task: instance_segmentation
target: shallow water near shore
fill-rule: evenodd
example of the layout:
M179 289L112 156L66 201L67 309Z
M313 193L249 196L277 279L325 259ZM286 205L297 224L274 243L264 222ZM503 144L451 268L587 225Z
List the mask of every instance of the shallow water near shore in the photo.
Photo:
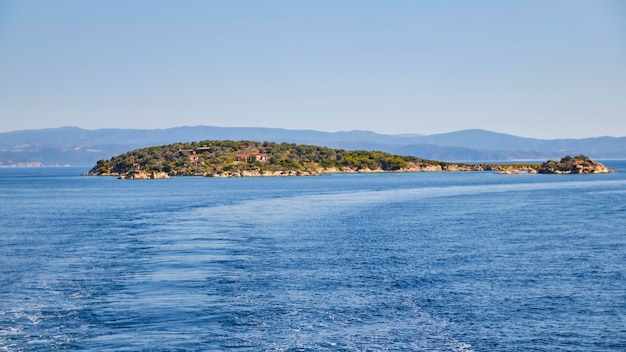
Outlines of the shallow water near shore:
M492 172L396 173L229 179L182 177L160 180L123 181L110 177L84 177L78 168L26 169L0 169L0 344L0 350L15 351L80 350L107 351L222 351L600 351L626 350L626 161L602 161L617 173L597 175L498 175Z

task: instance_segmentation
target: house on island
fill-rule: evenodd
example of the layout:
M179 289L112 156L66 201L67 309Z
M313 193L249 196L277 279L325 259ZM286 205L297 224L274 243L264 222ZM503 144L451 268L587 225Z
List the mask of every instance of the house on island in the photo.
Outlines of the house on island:
M197 163L199 159L199 157L195 150L191 149L189 150L185 150L179 149L178 152L179 156L188 156L189 160L193 163Z
M205 146L203 146L195 149L195 151L197 154L201 154L206 152L210 152L214 149L213 148Z
M249 153L244 153L236 154L235 157L235 162L252 162L256 161L263 162L267 162L270 158L266 155L257 151Z

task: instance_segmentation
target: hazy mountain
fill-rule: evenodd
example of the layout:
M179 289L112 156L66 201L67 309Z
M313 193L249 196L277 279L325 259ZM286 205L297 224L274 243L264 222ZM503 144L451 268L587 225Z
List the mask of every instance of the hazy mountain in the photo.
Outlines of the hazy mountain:
M412 155L428 159L447 161L498 161L528 159L538 160L557 159L565 155L584 154L595 159L617 159L626 158L626 137L599 137L595 138L546 140L520 137L482 130L468 130L432 135L385 135L367 131L325 132L310 130L291 130L271 128L249 128L197 126L146 130L130 129L107 129L89 130L73 127L19 131L0 133L0 166L27 166L52 165L93 166L97 160L106 159L133 149L173 143L215 139L246 140L299 143L354 150L376 150L405 155Z

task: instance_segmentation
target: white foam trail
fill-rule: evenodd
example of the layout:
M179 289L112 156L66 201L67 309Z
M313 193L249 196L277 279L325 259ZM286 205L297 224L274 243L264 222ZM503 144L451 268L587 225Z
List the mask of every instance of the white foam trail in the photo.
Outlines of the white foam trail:
M626 181L581 181L480 185L453 186L447 187L426 187L408 188L378 191L363 191L319 194L267 199L251 200L238 204L217 207L201 208L181 216L199 219L213 218L224 219L231 219L235 218L246 219L255 223L271 223L277 221L282 221L303 216L322 215L329 212L334 212L338 209L364 205L398 203L412 200L436 197L446 197L477 194L519 191L527 191L561 189L581 190L603 186L609 186L613 187L626 186Z

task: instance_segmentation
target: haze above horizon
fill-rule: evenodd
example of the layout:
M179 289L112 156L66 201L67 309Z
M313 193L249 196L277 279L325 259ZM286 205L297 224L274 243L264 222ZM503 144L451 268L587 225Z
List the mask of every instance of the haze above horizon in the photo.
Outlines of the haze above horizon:
M436 134L468 129L480 129L526 137L549 139L626 135L626 3L614 1L431 1L319 1L313 2L115 1L110 2L5 0L0 2L0 132L57 127L158 129L183 126L263 127L328 131L366 130L384 134Z

